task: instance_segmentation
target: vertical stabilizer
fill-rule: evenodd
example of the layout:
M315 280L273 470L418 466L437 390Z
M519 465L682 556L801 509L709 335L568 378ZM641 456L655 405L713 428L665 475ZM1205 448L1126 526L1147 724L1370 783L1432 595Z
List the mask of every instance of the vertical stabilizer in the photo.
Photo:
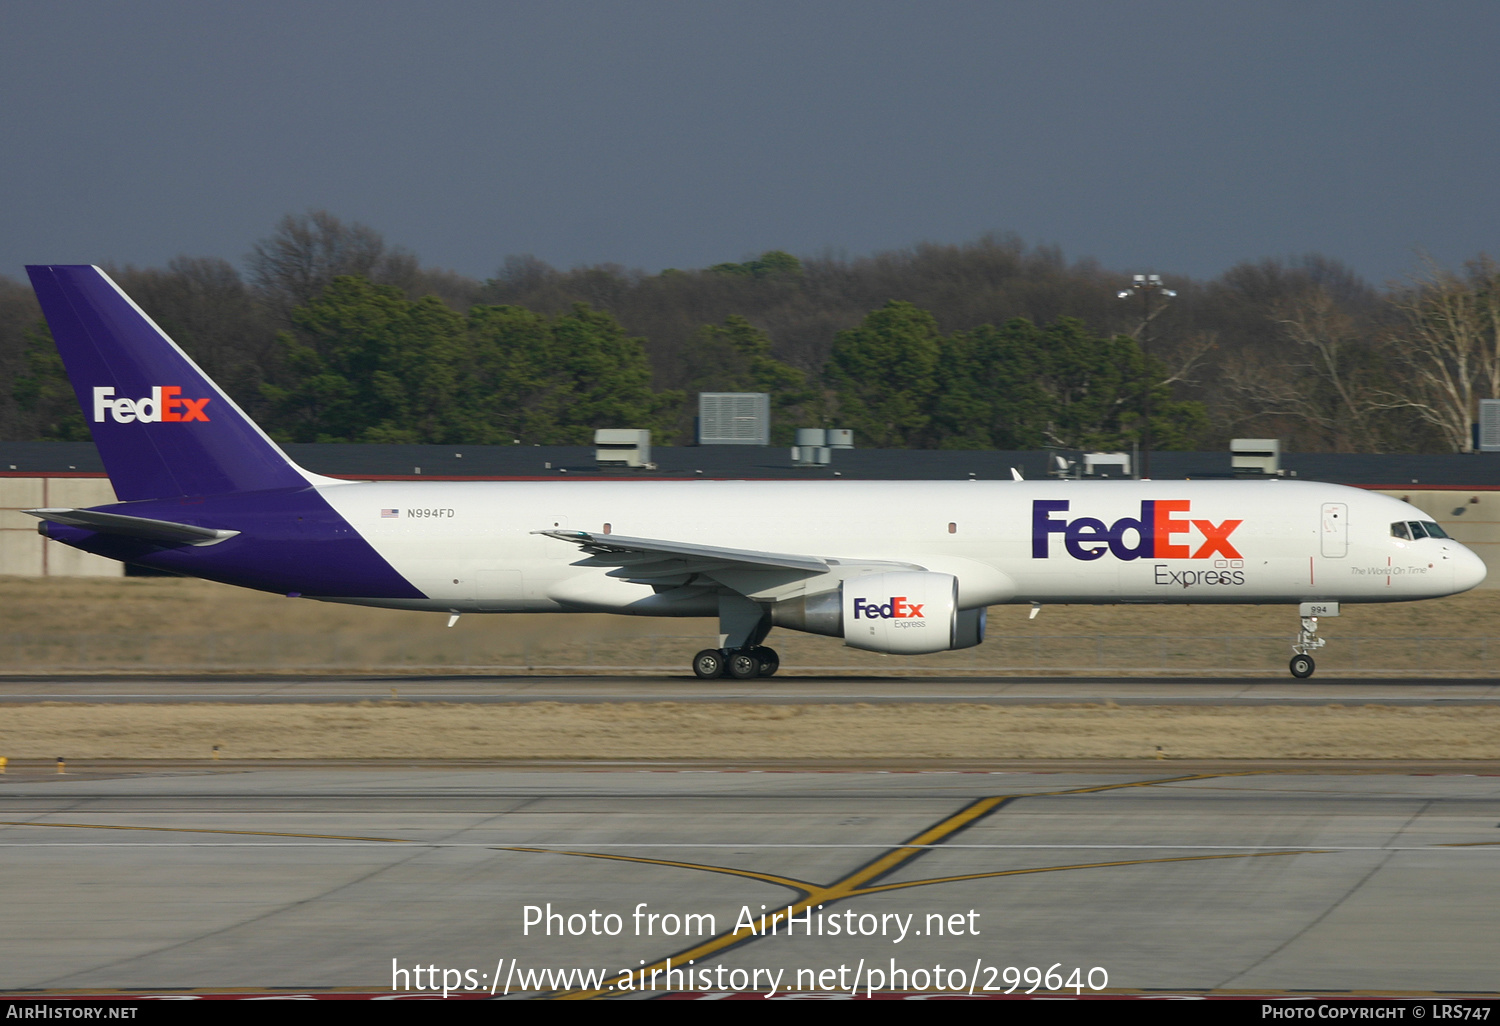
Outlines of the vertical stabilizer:
M125 501L303 486L316 478L302 470L97 266L72 265L27 267L52 334L117 496Z

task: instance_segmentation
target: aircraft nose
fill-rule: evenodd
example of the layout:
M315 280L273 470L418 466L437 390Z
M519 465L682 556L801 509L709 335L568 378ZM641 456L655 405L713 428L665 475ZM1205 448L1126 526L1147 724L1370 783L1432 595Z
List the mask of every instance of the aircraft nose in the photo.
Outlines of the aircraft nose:
M1453 561L1454 585L1455 591L1466 591L1478 586L1486 578L1487 568L1482 559L1466 547L1461 547L1454 555Z

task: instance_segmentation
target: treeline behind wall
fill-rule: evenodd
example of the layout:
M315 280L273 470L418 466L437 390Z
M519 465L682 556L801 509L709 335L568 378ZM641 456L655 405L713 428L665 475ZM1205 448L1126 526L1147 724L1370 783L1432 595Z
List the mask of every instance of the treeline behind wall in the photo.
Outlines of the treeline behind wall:
M1466 452L1478 399L1500 395L1500 269L1482 256L1459 271L1423 265L1407 283L1377 289L1328 257L1246 262L1207 282L1162 273L1176 298L1129 296L1130 276L1007 237L987 236L966 245L924 245L862 258L798 257L774 251L741 262L651 274L608 265L561 271L529 256L511 257L485 282L427 266L369 229L320 212L285 218L239 267L219 258L178 258L164 268L106 267L119 284L275 437L295 441L412 441L469 443L587 443L595 427L650 427L660 444L690 442L697 391L770 391L778 444L797 426L852 426L861 445L963 448L1127 448L1140 437L1146 388L1151 390L1153 444L1162 448L1222 448L1232 436L1280 436L1297 452ZM28 285L0 277L0 431L9 440L88 437Z

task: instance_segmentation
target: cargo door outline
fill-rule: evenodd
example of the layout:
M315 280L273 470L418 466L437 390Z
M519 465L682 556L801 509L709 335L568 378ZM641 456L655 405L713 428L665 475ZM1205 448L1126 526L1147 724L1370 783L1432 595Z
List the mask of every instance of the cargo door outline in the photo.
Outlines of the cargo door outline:
M1321 555L1326 558L1342 558L1348 554L1348 506L1343 503L1325 503L1321 505L1320 520L1320 537Z

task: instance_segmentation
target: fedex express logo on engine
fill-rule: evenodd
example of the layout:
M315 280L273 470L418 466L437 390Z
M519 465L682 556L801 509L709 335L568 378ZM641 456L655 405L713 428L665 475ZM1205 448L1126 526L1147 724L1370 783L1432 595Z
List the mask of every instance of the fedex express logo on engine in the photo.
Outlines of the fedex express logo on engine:
M107 410L114 422L121 423L144 422L144 423L210 421L204 410L211 397L194 399L180 396L181 388L177 386L154 386L150 396L136 399L114 397L114 387L93 387L93 422L103 424Z
M1073 558L1086 561L1096 560L1109 551L1119 560L1153 559L1207 559L1216 555L1228 559L1242 559L1229 537L1244 521L1227 519L1217 524L1205 519L1191 519L1190 500L1143 500L1139 518L1124 517L1109 525L1093 517L1054 518L1053 513L1067 513L1070 504L1068 500L1033 500L1032 556L1037 559L1049 558L1050 535L1061 534L1065 551Z
M910 603L906 596L895 596L885 603L869 603L865 598L854 598L853 603L854 620L879 618L888 619L925 619L922 612L925 602L921 604Z

